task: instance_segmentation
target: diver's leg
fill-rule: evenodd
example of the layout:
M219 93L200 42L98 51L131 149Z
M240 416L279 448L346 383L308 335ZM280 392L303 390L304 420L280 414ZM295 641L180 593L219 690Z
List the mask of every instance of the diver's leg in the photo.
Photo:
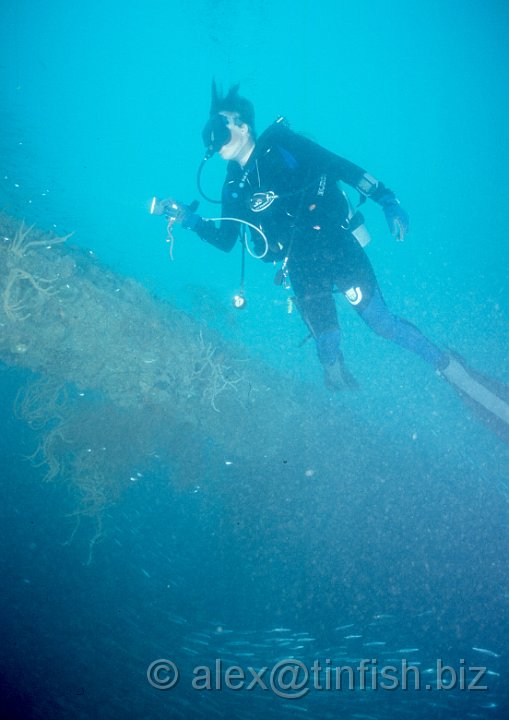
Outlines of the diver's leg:
M332 291L332 282L326 272L320 272L319 264L305 263L290 266L290 279L295 295L295 303L316 344L317 355L324 369L324 381L327 387L332 390L337 390L356 386L355 380L345 366L340 346L341 336L336 307Z
M509 387L473 370L460 358L456 354L449 351L444 352L432 343L413 325L392 315L387 309L378 288L368 305L358 313L377 333L420 355L424 360L436 368L437 372L444 377L475 412L482 422L505 441L509 443Z
M342 253L340 272L335 274L335 282L338 288L345 296L368 326L376 333L421 356L424 360L438 369L444 368L448 361L447 355L425 337L420 330L410 323L391 313L387 307L380 291L373 268L364 250L350 234L346 234L341 243Z
M488 427L505 441L509 443L509 386L481 374L470 368L461 358L451 351L443 351L424 336L420 330L410 323L392 314L385 304L369 260L363 250L361 255L356 248L353 254L357 258L357 262L350 266L352 273L346 280L344 276L336 283L365 322L378 334L417 354L436 369L438 373L448 381Z
M435 368L441 370L447 365L448 355L425 337L419 329L409 322L391 313L387 307L377 285L369 292L370 296L368 302L359 302L356 306L357 312L370 328L380 336L390 340L410 351L415 353ZM352 302L347 291L345 296ZM354 304L356 299L352 296Z
M432 343L413 325L392 315L387 309L378 288L365 309L359 311L362 318L379 334L420 355L425 361L434 366L439 374L447 380L474 411L481 421L506 442L509 442L509 387L472 369L454 353L449 351L444 352Z

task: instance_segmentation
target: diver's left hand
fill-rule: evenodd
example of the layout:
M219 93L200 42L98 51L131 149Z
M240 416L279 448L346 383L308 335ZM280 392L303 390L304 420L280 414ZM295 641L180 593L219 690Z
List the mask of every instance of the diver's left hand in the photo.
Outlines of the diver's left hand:
M379 202L382 207L391 233L397 241L403 241L409 229L409 217L405 210L400 205L399 201L391 192L391 194L381 198Z

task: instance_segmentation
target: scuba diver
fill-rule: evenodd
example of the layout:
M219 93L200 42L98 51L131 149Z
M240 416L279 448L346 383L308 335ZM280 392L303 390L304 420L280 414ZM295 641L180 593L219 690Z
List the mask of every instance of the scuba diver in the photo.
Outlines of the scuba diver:
M275 282L292 288L296 305L316 344L317 355L323 368L325 386L332 391L357 387L357 382L347 366L341 351L341 336L333 291L341 292L364 322L376 333L417 354L449 382L476 408L493 429L509 434L509 388L474 372L454 353L441 349L423 335L417 327L390 312L384 300L373 269L364 248L369 239L361 211L354 211L340 183L345 183L360 194L360 205L368 199L382 207L391 234L401 242L408 231L409 220L395 193L365 170L290 129L284 118L279 118L257 138L253 104L239 94L239 85L232 86L226 95L221 95L213 81L210 117L203 130L203 141L207 149L198 174L198 186L201 193L200 176L205 162L217 152L228 163L222 193L221 218L205 219L196 213L197 203L186 205L170 200L153 200L150 212L168 217L169 235L174 222L193 231L203 240L226 252L231 251L239 238L243 244L243 266L245 248L253 256L268 263L281 264ZM248 245L247 228L254 249ZM243 303L242 290L239 305Z

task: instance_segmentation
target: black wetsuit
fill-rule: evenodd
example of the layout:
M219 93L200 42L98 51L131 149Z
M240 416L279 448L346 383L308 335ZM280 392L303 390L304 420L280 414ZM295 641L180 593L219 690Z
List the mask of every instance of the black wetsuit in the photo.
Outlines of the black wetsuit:
M247 164L243 169L237 162L229 162L222 194L222 216L245 220L262 229L270 246L263 261L285 261L300 312L317 342L319 358L325 364L332 363L339 354L339 326L333 294L334 285L345 296L374 331L421 355L426 361L438 365L443 354L413 326L391 314L383 301L372 266L366 254L349 229L349 205L337 182L342 181L354 188L363 196L376 201L391 191L369 176L365 170L289 129L277 122L260 137ZM194 229L203 239L227 253L233 248L239 235L239 223L223 220L219 227L202 219ZM251 236L257 256L263 253L266 245L258 232L251 230Z

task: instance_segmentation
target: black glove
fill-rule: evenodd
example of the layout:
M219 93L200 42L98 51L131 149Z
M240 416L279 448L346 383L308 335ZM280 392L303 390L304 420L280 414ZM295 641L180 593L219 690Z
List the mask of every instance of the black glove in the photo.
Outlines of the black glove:
M158 201L155 197L152 202L151 210L151 214L158 215L163 215L174 224L181 224L183 228L194 230L202 218L194 212L198 206L198 201L194 201L189 205L177 202L170 198Z
M195 201L190 205L175 203L177 206L177 212L175 216L174 223L181 224L184 229L188 229L195 230L202 218L193 211L197 209L198 203L199 202Z
M395 237L397 241L403 241L409 229L409 217L405 210L401 207L399 201L391 191L389 191L376 200L382 206L391 234Z

